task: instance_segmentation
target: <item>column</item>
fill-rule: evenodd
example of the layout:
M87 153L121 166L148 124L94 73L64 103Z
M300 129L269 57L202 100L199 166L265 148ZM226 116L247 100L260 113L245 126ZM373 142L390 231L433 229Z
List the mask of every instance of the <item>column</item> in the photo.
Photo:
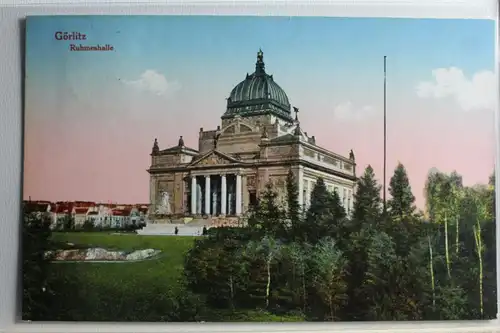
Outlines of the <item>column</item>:
M237 216L241 215L242 197L242 181L241 176L242 175L238 174L236 176L236 212L235 212Z
M227 215L227 188L226 175L222 175L221 178L221 215Z
M204 213L207 215L210 215L211 201L210 199L211 195L210 176L205 176L205 209Z
M194 215L198 212L196 210L197 204L197 185L196 176L191 176L191 214Z
M233 207L234 189L234 182L232 181L228 184L227 189L227 207L226 205L227 214L225 215L232 215L234 214Z
M212 207L212 215L216 216L218 212L217 211L218 189L218 182L215 182L211 190L212 192L212 199L211 203Z
M301 166L299 166L298 173L298 183L299 181L298 188L298 201L301 208L305 207L304 206L304 186L303 171L303 167Z
M156 190L156 184L155 177L154 179L151 175L150 180L150 189L149 187L150 193L150 207L152 207L152 208L153 213L156 208L156 198L155 194Z
M312 192L311 186L312 188L311 183L311 182L309 179L307 182L307 200L306 207L309 208L311 201L311 190Z
M196 210L198 215L201 215L202 213L202 199L203 197L202 188L201 184L197 184L197 208Z

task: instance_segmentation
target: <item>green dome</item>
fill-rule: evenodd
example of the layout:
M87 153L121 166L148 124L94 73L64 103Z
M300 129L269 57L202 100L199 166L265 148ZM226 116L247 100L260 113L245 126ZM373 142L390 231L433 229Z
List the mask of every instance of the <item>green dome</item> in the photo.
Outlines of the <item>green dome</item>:
M233 88L227 101L227 109L222 118L231 118L237 115L242 116L252 116L271 113L287 121L294 121L291 117L290 103L286 94L282 88L274 81L273 76L266 73L263 58L263 53L260 49L257 55L257 59L255 72L251 74L247 74L246 79Z

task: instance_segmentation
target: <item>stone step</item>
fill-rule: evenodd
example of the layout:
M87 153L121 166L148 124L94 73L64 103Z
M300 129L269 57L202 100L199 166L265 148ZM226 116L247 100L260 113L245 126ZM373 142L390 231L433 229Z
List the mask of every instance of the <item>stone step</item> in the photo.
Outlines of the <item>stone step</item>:
M175 235L175 228L178 227L178 236L197 236L202 235L203 227L199 226L189 226L176 224L164 225L156 225L148 225L142 229L137 230L137 234L142 235Z
M240 226L239 218L235 217L210 217L206 219L200 218L188 218L169 220L169 222L162 221L149 221L143 229L136 231L140 235L175 235L175 228L178 227L178 236L193 236L202 235L203 227L212 228L210 227L235 226Z

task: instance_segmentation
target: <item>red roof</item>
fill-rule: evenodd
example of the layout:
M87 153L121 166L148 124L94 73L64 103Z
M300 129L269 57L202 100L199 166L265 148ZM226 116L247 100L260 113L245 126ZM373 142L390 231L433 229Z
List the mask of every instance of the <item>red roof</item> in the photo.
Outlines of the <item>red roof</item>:
M68 213L72 211L73 207L71 204L57 204L56 208L52 211L55 213Z
M95 202L85 201L76 201L74 202L75 206L79 207L90 206L95 206L96 204Z
M75 213L78 214L86 214L88 211L88 207L76 207L75 209Z
M105 207L110 208L114 208L118 205L114 204L101 204Z
M31 201L27 200L23 200L25 211L37 211L47 212L49 204L51 208L52 213L70 213L75 207L75 213L80 214L87 213L92 208L102 206L112 209L114 215L119 215L128 216L133 208L143 213L147 213L149 208L149 204L140 203L134 204L101 203L97 203L89 201L76 201L72 202L68 201L58 201L53 203L45 200ZM120 209L116 208L120 206Z
M24 210L27 212L47 212L50 205L46 203L39 203L33 202L29 202L24 204Z
M114 216L129 216L131 211L131 209L113 209L112 212Z

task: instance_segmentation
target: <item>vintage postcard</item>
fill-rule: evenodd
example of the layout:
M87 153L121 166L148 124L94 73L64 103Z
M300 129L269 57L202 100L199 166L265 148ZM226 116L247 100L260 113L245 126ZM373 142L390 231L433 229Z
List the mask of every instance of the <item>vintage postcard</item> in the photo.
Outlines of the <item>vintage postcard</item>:
M23 320L66 321L207 322L395 321L493 319L497 314L496 281L494 115L497 107L495 85L495 22L489 20L302 17L166 16L31 16L26 21L25 135L23 225Z

